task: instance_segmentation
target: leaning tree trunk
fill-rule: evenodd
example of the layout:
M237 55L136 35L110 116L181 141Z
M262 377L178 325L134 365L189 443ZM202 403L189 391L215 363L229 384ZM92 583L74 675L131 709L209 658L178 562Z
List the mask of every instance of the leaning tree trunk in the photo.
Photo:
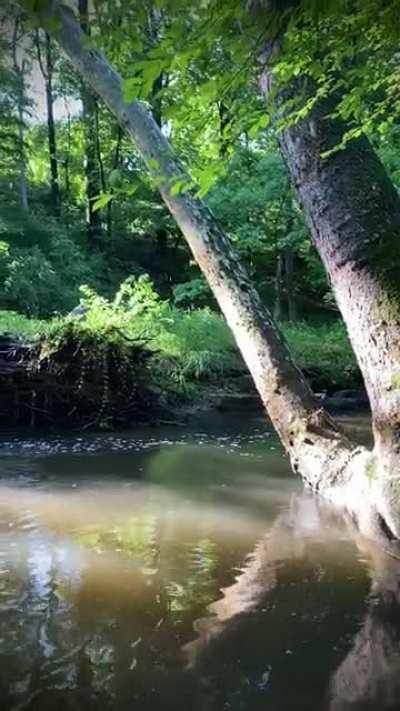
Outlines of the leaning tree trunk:
M299 190L303 185L305 198L311 194L322 207L317 213L322 225L312 222L316 242L332 277L359 358L367 380L375 416L376 450L374 454L351 444L321 407L294 363L268 311L261 301L226 237L206 206L189 189L176 195L176 185L188 185L191 181L156 122L140 102L125 103L121 78L99 51L87 47L82 29L69 9L59 5L50 29L79 74L102 99L117 119L122 129L133 138L159 189L163 199L181 230L198 264L202 270L230 327L264 404L291 460L293 470L300 473L308 484L351 510L364 532L381 540L400 536L400 479L376 477L376 457L380 456L387 466L391 462L383 456L393 446L393 461L397 461L396 438L392 435L396 429L396 342L397 306L389 287L393 282L390 266L386 260L386 270L378 267L372 259L390 248L389 233L393 236L397 227L397 199L382 168L364 139L353 147L356 169L342 156L332 158L328 165L336 165L336 181L331 176L323 184L330 197L351 195L361 198L354 185L364 170L375 187L372 201L376 211L358 202L356 214L360 222L354 228L343 211L340 220L319 186L318 174L324 175L324 165L316 148L314 135L321 136L321 125L311 127L306 123L289 130L282 139L283 149L290 163ZM312 158L295 152L295 140L314 152ZM303 163L310 161L309 188L299 179L304 177ZM387 389L387 402L379 391L379 383ZM383 337L377 332L374 314L383 330ZM342 229L347 230L347 243L340 239ZM322 228L330 228L330 239L324 236ZM363 353L362 346L373 348L370 355ZM391 305L396 306L395 316L389 313ZM355 287L348 278L355 273ZM332 217L332 223L325 219L329 213ZM379 212L383 207L387 212L383 216ZM351 201L346 203L351 214Z
M206 206L190 190L176 194L175 186L189 183L190 179L173 152L166 138L144 105L137 101L128 104L124 101L121 78L100 52L87 46L82 29L69 9L61 6L57 10L56 20L51 23L51 31L67 55L80 76L102 99L117 119L122 129L133 138L159 188L164 201L181 230L198 264L202 270L224 314L257 387L258 391L284 446L290 456L293 469L299 472L314 489L330 489L340 478L349 479L356 462L364 462L369 456L367 452L352 445L323 410L295 365L268 311L261 301L242 265L238 261L228 240Z
M305 213L312 237L329 277L364 378L372 410L377 470L387 474L399 474L400 456L400 248L400 199L382 164L365 136L351 142L343 149L324 157L325 153L339 145L346 131L346 125L338 118L331 117L337 107L334 96L324 102L320 102L303 121L287 127L280 136L280 145L294 186ZM290 93L291 97L296 91L296 84Z

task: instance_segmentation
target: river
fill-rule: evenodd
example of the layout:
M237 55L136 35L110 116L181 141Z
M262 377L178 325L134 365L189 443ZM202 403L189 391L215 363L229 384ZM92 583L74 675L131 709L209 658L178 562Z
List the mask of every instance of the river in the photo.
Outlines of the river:
M25 433L3 435L0 441L0 710L70 711L111 710L176 711L308 711L400 708L400 565L361 539L347 521L302 489L301 482L292 475L277 440L262 419L247 416L208 422L186 431L168 426L121 434L44 436ZM362 437L368 436L365 420L356 418L346 423Z

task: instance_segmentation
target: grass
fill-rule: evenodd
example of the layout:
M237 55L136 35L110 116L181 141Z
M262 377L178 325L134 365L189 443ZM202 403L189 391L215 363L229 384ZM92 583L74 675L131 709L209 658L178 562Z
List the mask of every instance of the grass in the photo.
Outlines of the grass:
M34 319L14 311L0 310L0 333L8 332L17 336L29 338L33 338L40 335L50 333L54 330L61 321L61 319L54 318L50 320L46 320Z

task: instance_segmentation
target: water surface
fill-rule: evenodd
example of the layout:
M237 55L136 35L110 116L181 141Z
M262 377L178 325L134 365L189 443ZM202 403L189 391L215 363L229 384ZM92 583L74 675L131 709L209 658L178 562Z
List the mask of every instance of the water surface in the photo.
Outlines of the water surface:
M211 711L236 710L303 711L400 708L400 618L398 565L359 539L342 518L304 492L299 481L291 475L276 439L259 420L237 421L188 432L167 428L117 435L26 437L8 435L1 440L0 519L0 709L77 710Z

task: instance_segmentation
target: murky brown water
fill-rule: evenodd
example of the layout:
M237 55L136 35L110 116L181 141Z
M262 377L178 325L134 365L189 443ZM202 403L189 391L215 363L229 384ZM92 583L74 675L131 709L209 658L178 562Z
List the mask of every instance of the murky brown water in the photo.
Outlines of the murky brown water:
M259 422L246 422L183 435L179 430L155 430L123 436L113 435L40 439L3 438L0 462L0 708L37 710L200 711L246 710L297 711L400 708L400 618L398 565L359 541L340 518L303 491L299 482L292 477L276 441Z

